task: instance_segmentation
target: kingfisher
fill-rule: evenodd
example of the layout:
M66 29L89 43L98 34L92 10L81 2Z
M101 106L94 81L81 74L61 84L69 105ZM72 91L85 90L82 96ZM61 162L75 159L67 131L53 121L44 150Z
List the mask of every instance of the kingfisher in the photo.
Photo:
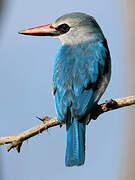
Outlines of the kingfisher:
M111 72L111 59L109 50L106 39L100 27L96 21L93 17L87 14L79 12L74 12L72 13L66 14L58 18L54 23L41 26L24 30L19 32L20 34L38 36L51 36L60 39L62 45L57 54L54 65L53 83L53 95L54 93L56 112L58 121L61 123L65 122L66 126L66 146L65 161L65 165L69 167L76 166L80 166L84 164L85 160L85 144L86 124L89 119L92 112L105 90L110 80Z

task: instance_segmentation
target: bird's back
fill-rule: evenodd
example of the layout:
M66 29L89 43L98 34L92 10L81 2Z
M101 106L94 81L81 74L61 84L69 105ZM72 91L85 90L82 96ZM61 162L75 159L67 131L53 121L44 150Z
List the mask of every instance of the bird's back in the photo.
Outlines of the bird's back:
M93 41L86 42L82 44L76 45L63 45L58 54L55 62L54 73L54 85L57 90L55 94L56 104L56 109L60 109L59 110L58 116L61 121L66 115L68 107L72 106L77 116L81 117L88 113L99 99L103 92L98 95L99 84L102 80L103 76L108 73L109 69L108 68L110 61L110 55L107 46L104 41L91 40ZM103 91L107 88L105 86ZM109 82L109 74L108 76L108 80ZM107 86L108 82L107 82L106 86Z

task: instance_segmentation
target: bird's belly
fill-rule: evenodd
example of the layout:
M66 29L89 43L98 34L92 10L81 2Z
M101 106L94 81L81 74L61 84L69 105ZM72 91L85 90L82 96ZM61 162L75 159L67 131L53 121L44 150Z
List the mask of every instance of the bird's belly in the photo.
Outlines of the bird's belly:
M97 103L104 92L110 80L110 73L111 75L110 71L108 74L103 75L103 76L99 83L97 93L96 91L96 96L94 100L95 103Z

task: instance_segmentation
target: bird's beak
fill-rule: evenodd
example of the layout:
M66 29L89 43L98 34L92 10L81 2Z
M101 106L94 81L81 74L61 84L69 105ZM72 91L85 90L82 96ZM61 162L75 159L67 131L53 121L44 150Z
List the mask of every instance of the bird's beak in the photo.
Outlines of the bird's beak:
M57 31L52 25L53 24L50 24L41 26L33 28L32 28L25 30L23 30L17 33L27 35L40 36L54 36L59 35Z

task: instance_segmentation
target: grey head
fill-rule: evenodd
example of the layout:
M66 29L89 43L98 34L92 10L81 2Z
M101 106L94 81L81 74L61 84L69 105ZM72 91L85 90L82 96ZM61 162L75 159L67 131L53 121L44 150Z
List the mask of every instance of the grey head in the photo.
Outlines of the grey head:
M60 32L62 32L58 35L53 37L58 38L61 40L62 44L76 44L80 43L93 39L103 39L104 37L104 36L101 29L94 18L91 16L84 13L76 12L74 13L66 14L58 18L52 25L52 26Z
M66 14L60 17L52 24L50 24L33 28L32 28L25 30L19 32L20 34L38 36L52 36L61 40L62 44L68 44L72 45L77 44L91 40L101 40L105 37L104 36L101 29L94 18L91 16L84 13L76 12L74 13Z

